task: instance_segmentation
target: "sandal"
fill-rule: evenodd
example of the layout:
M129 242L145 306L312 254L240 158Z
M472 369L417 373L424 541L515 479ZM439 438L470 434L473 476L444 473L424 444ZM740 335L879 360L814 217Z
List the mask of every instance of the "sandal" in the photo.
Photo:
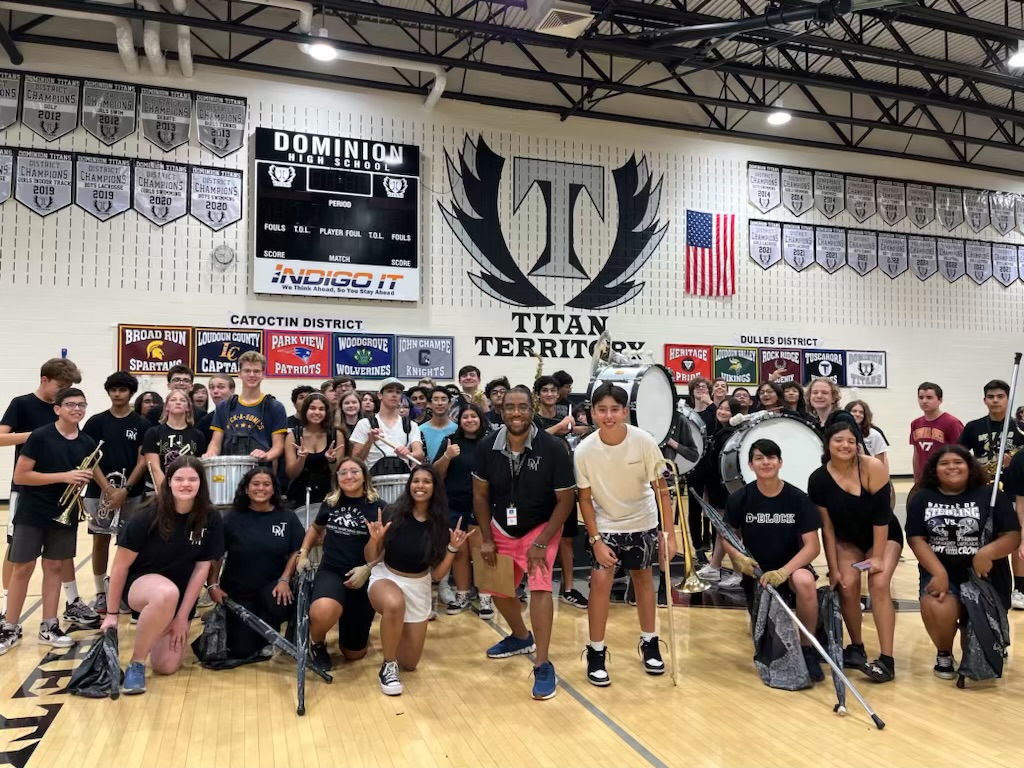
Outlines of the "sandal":
M894 681L895 673L879 660L864 664L862 671L872 682L879 683Z

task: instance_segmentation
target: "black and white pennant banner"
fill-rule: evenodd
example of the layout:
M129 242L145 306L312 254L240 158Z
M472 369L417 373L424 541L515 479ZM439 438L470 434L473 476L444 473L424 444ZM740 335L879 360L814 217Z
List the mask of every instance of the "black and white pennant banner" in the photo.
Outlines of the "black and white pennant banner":
M906 272L909 267L908 258L908 248L907 237L901 234L882 232L878 232L878 261L880 270L890 278L894 279Z
M22 106L22 121L28 128L48 142L56 140L74 131L78 125L81 80L76 79L27 74L24 76Z
M878 211L881 217L886 224L893 226L907 216L906 184L900 182L885 180L876 180L876 192Z
M190 92L143 87L139 97L139 112L143 135L148 140L166 152L189 142L192 118L192 96Z
M992 276L992 252L990 243L974 241L965 241L965 250L967 274L974 282L980 285L988 281Z
M219 157L224 157L242 148L245 134L247 108L245 99L204 94L196 94L195 101L196 119L199 144L208 149Z
M136 86L120 83L92 80L84 80L82 91L82 125L86 131L108 146L119 142L135 133L137 124L137 112L138 90Z
M989 192L989 206L991 225L1000 235L1005 236L1016 227L1015 217L1015 195L1004 192Z
M909 236L908 241L908 248L910 268L919 280L924 281L934 276L938 270L937 250L935 237Z
M11 197L13 184L13 174L14 154L12 150L7 148L0 148L0 204L4 203Z
M748 225L749 235L749 250L751 258L757 262L763 269L767 269L782 260L782 245L781 224L773 222L750 221Z
M810 171L790 168L783 168L781 172L782 196L782 202L784 207L796 216L801 216L812 208L814 204L813 185L813 177Z
M243 179L242 173L230 170L192 166L190 170L190 204L189 208L191 216L217 232L241 219Z
M989 214L988 195L987 191L974 189L963 189L963 196L964 208L966 212L966 223L973 232L979 233L989 226L990 220Z
M858 274L863 277L875 269L878 265L878 241L876 232L861 230L848 230L847 235L847 264Z
M993 277L1004 286L1008 286L1019 279L1018 249L1016 245L1000 243L992 243L992 252Z
M819 226L815 228L815 262L831 275L846 265L847 246L846 242L847 234L845 229L834 227Z
M149 161L135 161L133 168L134 174L133 206L135 210L153 223L161 227L186 215L188 200L188 165Z
M814 228L809 226L790 224L784 224L782 230L782 238L783 258L788 265L798 272L802 271L814 263Z
M875 182L872 178L853 176L846 176L846 208L856 221L862 223L868 219L876 213Z
M14 71L0 70L0 130L5 129L17 122L23 74Z
M945 279L952 283L963 277L966 272L964 241L940 238L937 241L937 255L940 271Z
M911 183L906 185L906 203L908 215L914 225L921 229L935 221L936 213L935 188L929 185L915 184Z
M813 177L815 208L827 218L832 219L846 208L845 194L845 179L842 174L819 171L815 171Z
M21 203L41 216L46 216L70 205L72 200L72 173L73 157L71 153L22 150L17 151L15 158L15 198Z
M75 204L91 215L102 221L106 221L128 210L132 204L131 185L131 162L127 159L103 156L75 155Z
M781 202L781 176L779 167L748 163L748 200L763 214L778 207Z

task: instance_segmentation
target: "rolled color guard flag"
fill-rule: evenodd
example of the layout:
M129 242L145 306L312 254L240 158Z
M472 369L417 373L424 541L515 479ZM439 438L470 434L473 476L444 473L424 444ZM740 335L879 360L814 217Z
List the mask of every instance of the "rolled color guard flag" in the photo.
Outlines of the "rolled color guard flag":
M686 210L686 293L703 296L735 295L736 291L735 258L735 238L736 215Z

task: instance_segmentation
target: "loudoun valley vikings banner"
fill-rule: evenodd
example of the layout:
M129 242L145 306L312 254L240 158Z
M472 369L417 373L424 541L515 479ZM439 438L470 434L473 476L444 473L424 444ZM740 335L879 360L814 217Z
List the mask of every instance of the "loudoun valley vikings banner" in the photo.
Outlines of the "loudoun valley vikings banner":
M714 357L713 372L715 378L724 378L730 386L747 385L757 385L758 366L757 361L757 347L726 347L714 346Z
M330 333L309 333L274 331L267 330L264 334L264 353L267 359L267 376L276 378L313 379L323 380L330 377Z
M238 358L244 353L250 351L263 352L263 332L259 330L244 330L224 328L194 328L194 368L197 375L227 374L232 375L237 374L239 370Z
M333 334L333 343L332 376L348 376L360 379L380 379L394 376L394 361L395 339L394 335L342 334Z
M710 380L712 376L712 346L706 345L664 344L664 365L672 374L675 384L687 384L698 377L702 377Z

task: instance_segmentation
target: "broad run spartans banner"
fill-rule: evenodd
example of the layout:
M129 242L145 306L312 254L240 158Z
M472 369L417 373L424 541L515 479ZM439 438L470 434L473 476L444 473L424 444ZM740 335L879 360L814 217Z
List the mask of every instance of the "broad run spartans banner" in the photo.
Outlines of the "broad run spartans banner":
M85 130L106 145L110 146L134 134L137 126L137 112L138 90L137 86L120 83L92 80L84 80L82 91L81 122Z
M133 193L133 206L135 210L153 223L161 227L186 215L188 200L188 166L154 161L135 161L134 166Z
M190 178L190 200L189 211L191 216L217 232L241 219L243 181L241 172L231 170L191 166L189 170Z
M130 209L132 201L131 188L131 161L127 159L101 156L75 155L75 204L101 221L106 221Z
M78 124L81 81L77 79L28 74L24 78L22 93L22 121L28 128L48 142L56 140L74 131Z
M15 199L41 216L46 216L70 205L72 201L72 172L73 158L72 153L22 150L18 150L15 156Z
M195 97L196 120L199 144L220 157L225 157L240 149L243 145L246 125L247 104L244 98L228 97L197 93Z
M192 119L192 96L191 92L145 87L140 90L139 105L139 113L144 137L166 153L189 142Z

